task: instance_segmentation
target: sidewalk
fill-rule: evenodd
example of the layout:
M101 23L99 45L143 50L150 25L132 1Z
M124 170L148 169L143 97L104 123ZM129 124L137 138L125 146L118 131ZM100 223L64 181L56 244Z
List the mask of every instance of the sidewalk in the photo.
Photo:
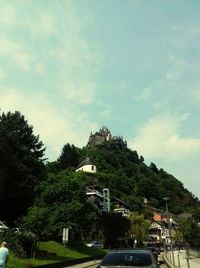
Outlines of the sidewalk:
M176 265L173 265L173 257L171 251L167 252L164 258L167 262L168 266L172 268L176 267L177 268L200 268L200 258L190 257L189 260L186 256L186 254L185 250L181 250L179 251L174 251L174 264Z

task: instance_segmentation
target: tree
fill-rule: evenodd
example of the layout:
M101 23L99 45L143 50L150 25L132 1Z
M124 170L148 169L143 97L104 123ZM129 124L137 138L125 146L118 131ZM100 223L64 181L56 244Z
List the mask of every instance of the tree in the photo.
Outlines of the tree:
M114 213L110 214L104 213L100 218L98 224L99 224L99 228L103 231L106 241L105 242L108 247L112 247L123 246L119 244L119 239L124 239L124 243L125 242L126 236L130 227L130 221L126 218L124 217L120 214Z
M78 154L77 149L73 144L71 145L68 143L64 145L62 149L61 154L58 159L58 162L61 169L64 169L72 167L77 167L77 166L79 162L79 158Z
M139 245L143 243L143 241L145 241L147 236L149 225L150 227L150 221L146 219L145 219L143 214L140 214L136 212L131 212L130 217L131 225L130 230L130 234L132 238L137 240L137 244L139 244Z
M34 196L34 188L39 182L45 169L43 162L44 161L43 157L45 149L43 143L39 140L39 136L35 136L33 133L33 127L29 126L23 115L16 111L15 113L8 112L7 114L3 113L0 116L0 156L1 154L0 163L0 203L1 219L5 220L8 224L12 225L14 221L18 219L18 217L24 214L27 208L33 204Z
M84 178L85 174L81 173L78 174L70 171L63 171L57 174L50 173L45 181L42 182L40 186L40 195L36 198L34 207L30 208L27 215L22 219L21 223L23 228L27 228L36 234L41 239L50 239L61 240L62 229L66 227L70 228L71 232L78 233L85 233L89 232L93 223L96 219L97 213L96 207L92 203L87 203L86 188L86 184Z
M191 218L180 218L178 222L178 228L176 232L178 233L179 237L176 237L178 241L182 241L186 243L188 243L192 246L199 247L200 245L200 228L196 222Z
M150 167L152 170L153 171L157 174L159 173L159 171L156 165L152 162L151 161Z

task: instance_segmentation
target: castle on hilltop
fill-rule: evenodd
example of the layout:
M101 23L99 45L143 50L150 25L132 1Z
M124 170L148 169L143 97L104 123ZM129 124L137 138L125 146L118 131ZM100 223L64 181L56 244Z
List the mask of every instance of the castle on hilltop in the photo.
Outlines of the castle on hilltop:
M107 127L103 126L102 127L99 131L94 134L91 132L88 143L87 145L91 147L101 144L107 141L107 142L112 141L117 144L127 147L127 142L123 140L123 136L112 136L111 132L110 131Z

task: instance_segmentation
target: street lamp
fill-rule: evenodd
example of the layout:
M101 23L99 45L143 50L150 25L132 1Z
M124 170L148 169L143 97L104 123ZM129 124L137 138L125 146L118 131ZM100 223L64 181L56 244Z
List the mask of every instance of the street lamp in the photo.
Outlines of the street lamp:
M171 228L170 219L168 205L169 198L168 197L164 197L163 200L165 201L166 209L166 213L168 225L169 237L170 248L172 253L172 257L173 265L175 265L174 254L172 239L171 232Z

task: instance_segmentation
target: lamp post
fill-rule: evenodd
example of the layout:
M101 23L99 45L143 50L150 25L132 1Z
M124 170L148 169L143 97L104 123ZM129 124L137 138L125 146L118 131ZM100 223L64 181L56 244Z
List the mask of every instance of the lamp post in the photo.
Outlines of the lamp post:
M172 260L174 266L175 264L174 253L172 239L171 232L171 228L170 219L168 205L169 198L167 197L163 198L163 199L165 202L166 209L166 213L168 225L169 239L170 247L172 255Z

